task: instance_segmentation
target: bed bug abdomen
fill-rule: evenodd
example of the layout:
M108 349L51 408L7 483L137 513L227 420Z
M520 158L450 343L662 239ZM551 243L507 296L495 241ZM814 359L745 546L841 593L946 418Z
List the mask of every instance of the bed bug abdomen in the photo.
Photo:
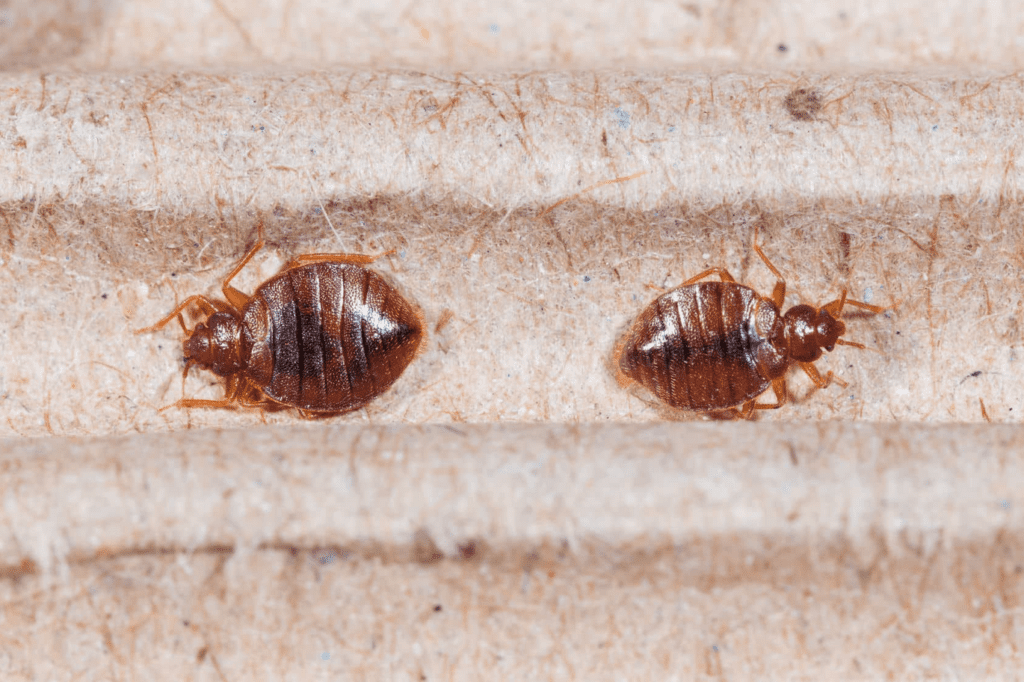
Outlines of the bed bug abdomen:
M623 341L618 357L618 369L627 377L641 384L672 407L693 410L725 409L742 403L762 393L775 377L762 375L761 370L766 358L771 365L772 353L766 338L780 322L778 313L770 303L766 306L753 290L738 284L726 282L703 282L677 288L661 296L643 311Z
M378 274L352 263L317 262L288 269L259 287L242 313L243 345L250 348L249 378L268 398L306 410L320 412L341 412L359 408L389 388L413 359L424 335L422 321L417 311Z

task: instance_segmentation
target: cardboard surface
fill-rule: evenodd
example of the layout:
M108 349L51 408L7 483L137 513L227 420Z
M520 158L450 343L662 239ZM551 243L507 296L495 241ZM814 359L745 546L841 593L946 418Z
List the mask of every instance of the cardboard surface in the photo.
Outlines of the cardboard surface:
M819 362L849 384L814 392L803 375L792 378L794 404L764 420L823 418L918 421L983 421L1017 421L1024 406L1024 384L1015 380L1021 343L1020 174L1005 136L1021 103L1016 81L922 79L913 86L877 77L839 80L820 90L854 93L830 104L752 76L660 78L553 74L494 79L494 93L519 89L531 115L518 118L514 102L493 106L487 91L425 77L322 74L288 81L275 77L10 77L15 113L5 124L2 274L1 298L11 324L3 329L1 433L28 435L101 435L193 425L260 423L261 414L157 411L178 398L182 332L176 326L142 337L134 335L193 293L219 296L219 283L254 239L262 220L270 244L237 282L249 293L293 255L319 251L395 252L374 265L424 310L431 332L422 354L390 393L350 420L378 422L651 420L667 416L617 384L607 366L617 338L656 294L711 266L721 266L766 295L775 281L751 251L755 233L789 282L787 305L833 301L845 287L851 297L899 308L880 317L850 316L849 337L872 350L839 348ZM648 126L664 127L665 139L652 139L635 119L613 119L612 100L593 94L610 86L632 97ZM211 374L196 370L185 395L216 398L224 390ZM570 104L555 96L555 88L580 96Z
M706 72L532 72L520 74L327 70L278 73L6 74L0 80L10 115L4 119L1 194L4 200L59 197L74 206L91 200L127 209L233 216L252 209L312 209L318 201L409 194L502 211L535 205L541 208L581 195L586 201L651 210L686 202L709 206L749 201L806 202L839 197L865 207L932 200L947 194L964 201L1006 204L1019 198L1024 178L1015 146L1022 77L1013 73L970 75L955 71L926 75L793 73L779 75L710 70Z
M1019 666L1020 636L1014 616L1024 594L1020 529L1023 434L1015 425L927 426L819 423L535 426L377 427L307 425L65 441L46 439L2 443L7 496L0 525L4 560L32 557L4 568L6 675L13 680L29 669L43 675L113 666L117 671L152 673L154 663L178 676L330 679L353 676L404 679L416 676L617 679L624 669L639 676L840 677L933 676L958 668L983 676Z
M954 65L1001 69L1021 66L1024 21L1012 0L977 3L954 0L861 0L851 3L804 0L695 0L683 2L648 0L640 5L603 1L554 0L544 3L516 0L499 4L477 0L442 0L426 3L333 2L325 0L62 0L7 0L0 18L0 59L13 64L50 67L60 63L87 70L165 70L250 69L274 65L316 68L339 65L373 69L390 68L506 71L517 69L705 70L712 64L783 70L874 68L900 71Z
M1020 667L1021 538L1024 276L1019 155L1021 20L1010 3L860 2L545 3L376 5L306 1L10 0L0 11L0 514L0 676L4 679L639 679L1010 678ZM213 293L264 222L269 245L237 282L249 292L294 254L339 250L388 255L373 266L423 308L431 333L424 351L394 388L362 412L308 423L289 413L158 410L181 396L181 330L135 336L190 293ZM715 264L764 293L775 283L751 250L755 232L789 283L787 303L828 301L841 292L898 309L876 318L851 316L848 336L873 350L839 348L818 363L848 383L813 392L802 375L790 378L794 403L753 423L700 423L702 416L670 414L616 384L607 364L617 337L656 294ZM193 371L184 394L218 398L224 386L208 372Z

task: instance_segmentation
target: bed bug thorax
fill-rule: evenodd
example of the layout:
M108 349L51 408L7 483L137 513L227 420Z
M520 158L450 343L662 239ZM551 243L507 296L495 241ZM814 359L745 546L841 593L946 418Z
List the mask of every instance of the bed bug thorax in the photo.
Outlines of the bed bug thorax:
M739 284L724 268L710 268L656 299L643 311L616 347L613 360L614 371L622 385L640 384L672 408L707 412L728 411L747 418L756 410L781 408L787 401L785 373L796 363L819 389L833 382L847 385L829 371L823 378L813 363L840 344L864 349L863 345L842 339L847 327L840 318L845 307L856 307L876 314L892 309L849 299L844 288L839 298L817 307L799 303L782 313L787 282L758 246L755 239L754 250L778 280L770 297L762 296L749 287ZM759 403L754 400L770 386L776 397L775 403ZM721 281L702 281L716 274Z
M296 257L274 276L262 283L250 297L229 284L264 245L261 223L257 243L222 281L223 302L200 295L190 296L164 318L138 333L158 330L176 318L185 332L183 381L192 366L207 369L227 380L225 394L221 400L179 399L173 407L295 407L303 414L333 414L358 409L388 389L414 358L425 334L422 314L378 274L364 267L377 257L353 254L307 254ZM182 314L192 308L205 317L190 330L185 324Z

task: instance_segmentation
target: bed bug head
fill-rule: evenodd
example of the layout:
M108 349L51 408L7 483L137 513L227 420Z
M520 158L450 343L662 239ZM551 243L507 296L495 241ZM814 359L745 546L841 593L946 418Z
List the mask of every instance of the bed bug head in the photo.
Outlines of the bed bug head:
M846 331L845 324L839 320L825 307L819 309L802 304L791 307L784 315L785 330L788 343L788 354L794 360L800 362L812 362L820 358L823 349L831 352L841 337Z
M227 312L215 312L203 323L198 324L184 341L183 345L186 370L193 365L209 369L218 375L225 376L238 372L244 367L240 355L240 325L235 316Z

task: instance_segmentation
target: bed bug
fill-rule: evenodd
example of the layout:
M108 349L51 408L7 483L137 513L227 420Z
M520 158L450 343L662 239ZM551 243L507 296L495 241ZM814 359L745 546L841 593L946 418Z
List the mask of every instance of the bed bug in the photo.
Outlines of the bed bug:
M422 315L381 276L364 267L377 257L353 254L317 253L297 256L276 275L262 283L250 297L229 284L264 245L262 226L256 243L221 283L225 302L198 295L190 296L162 320L137 332L157 331L176 317L185 332L183 380L194 365L226 378L225 396L219 400L182 398L172 405L185 408L272 407L295 407L303 416L336 414L358 409L387 390L397 380L416 354L425 333ZM192 306L206 317L189 331L181 314Z
M837 344L863 348L862 344L841 339L847 330L840 318L844 308L852 306L876 314L892 309L849 299L844 288L839 298L817 308L801 303L781 312L787 284L778 269L767 258L755 239L754 250L778 280L770 297L765 297L749 287L737 283L725 268L713 267L695 276L653 301L640 315L616 347L613 363L622 384L639 383L672 408L705 412L727 411L748 419L754 410L777 409L787 403L786 372L795 362L819 389L827 387L831 382L847 385L829 371L823 378L814 364L824 350L831 352ZM756 398L771 386L776 397L775 403L756 403ZM720 281L701 281L718 274Z

